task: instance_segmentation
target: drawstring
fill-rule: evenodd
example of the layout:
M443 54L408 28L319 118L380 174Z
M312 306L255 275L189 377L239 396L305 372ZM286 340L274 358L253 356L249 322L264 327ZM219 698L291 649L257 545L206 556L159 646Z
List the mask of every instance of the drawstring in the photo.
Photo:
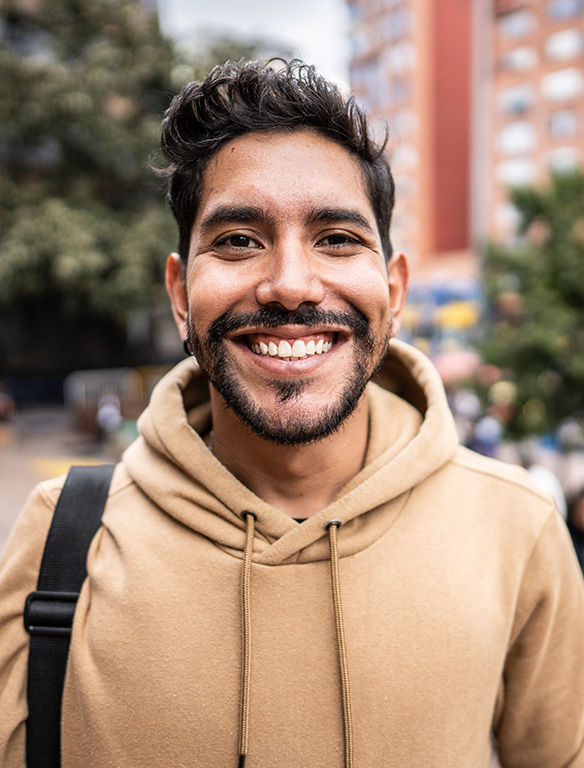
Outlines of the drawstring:
M251 666L251 613L250 598L251 568L256 516L253 512L246 510L242 514L246 524L245 544L241 580L242 651L239 752L238 768L244 768L248 748L250 680ZM337 531L342 523L338 520L333 520L324 525L329 534L332 593L335 617L341 680L344 727L345 757L345 768L354 768L353 719L347 653L342 608L337 537Z
M353 729L352 708L349 675L342 606L337 541L337 532L342 524L340 520L333 520L324 525L329 534L331 581L338 647L342 692L345 746L345 768L353 768L354 764L353 749Z
M246 533L241 581L241 607L242 629L242 659L241 682L239 751L239 768L244 768L248 745L249 719L249 701L251 658L251 617L250 594L251 568L256 515L252 512L246 510L241 514L246 523Z

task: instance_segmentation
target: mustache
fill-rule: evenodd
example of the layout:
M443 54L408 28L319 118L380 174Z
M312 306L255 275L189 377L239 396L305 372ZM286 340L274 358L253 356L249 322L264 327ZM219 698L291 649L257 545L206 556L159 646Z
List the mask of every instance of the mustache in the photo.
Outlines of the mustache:
M352 332L356 339L363 343L368 349L373 349L374 343L369 323L366 317L356 308L350 311L326 311L311 305L299 306L296 310L288 310L282 307L272 306L262 307L259 311L235 314L230 310L226 311L211 324L206 335L209 346L219 345L225 335L247 327L254 326L268 329L286 325L302 325L308 328L330 325L347 328Z

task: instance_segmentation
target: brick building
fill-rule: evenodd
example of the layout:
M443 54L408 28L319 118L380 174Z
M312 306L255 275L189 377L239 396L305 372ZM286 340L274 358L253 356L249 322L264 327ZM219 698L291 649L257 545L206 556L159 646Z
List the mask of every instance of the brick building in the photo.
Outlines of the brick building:
M541 183L552 170L561 171L583 165L584 153L584 0L348 0L351 44L350 80L352 89L375 117L389 120L391 133L390 150L399 195L393 232L395 246L407 252L420 274L451 271L457 274L474 274L477 266L473 248L487 236L508 242L513 236L518 217L506 194L509 186Z
M496 239L507 241L512 238L516 223L516 212L506 199L508 186L538 184L554 171L566 171L581 166L584 158L584 0L498 0L493 6L491 24L492 77L489 188L491 192L488 225L489 231Z
M350 69L351 88L374 117L388 120L391 134L389 147L397 188L397 203L393 228L394 247L405 251L419 271L457 261L469 265L470 230L471 62L471 3L466 0L352 0L349 4L352 50Z

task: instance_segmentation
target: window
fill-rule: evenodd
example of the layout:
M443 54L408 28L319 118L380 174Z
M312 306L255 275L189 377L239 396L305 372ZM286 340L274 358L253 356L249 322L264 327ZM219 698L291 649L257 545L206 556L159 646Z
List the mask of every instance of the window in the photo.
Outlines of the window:
M498 21L498 26L499 34L505 38L513 38L522 37L533 31L536 25L536 19L534 15L530 10L523 9L505 15L500 17Z
M390 103L396 106L401 104L409 99L410 95L410 81L405 79L392 80L390 87Z
M531 86L525 85L519 85L502 90L499 94L498 103L500 113L507 115L519 116L529 111L532 107L535 99L534 90Z
M419 154L417 148L412 143L404 142L398 146L394 157L393 166L402 172L406 170L414 170L417 168L419 160Z
M381 16L379 24L380 40L381 38L382 43L386 43L392 40L393 34L392 35L391 17L387 14Z
M413 16L410 9L400 8L391 13L389 17L389 30L391 39L401 38L412 32L413 26Z
M573 138L577 136L578 130L578 125L577 116L575 112L571 110L559 110L549 114L548 125L548 132L551 137L556 139L561 138Z
M576 17L582 14L584 8L584 4L583 0L549 0L547 6L547 14L549 18L556 20L562 20Z
M519 226L521 222L521 217L520 213L516 207L510 203L502 203L497 206L495 213L495 220L498 227L503 230L510 231L516 230Z
M414 136L418 128L418 117L414 111L406 109L402 109L394 115L392 122L396 132L401 137L405 137Z
M497 180L501 183L510 186L528 185L534 183L536 179L536 167L533 161L525 159L515 159L513 160L507 160L499 163L496 170Z
M579 153L575 148L565 147L550 151L547 155L547 160L550 170L561 173L572 171L579 167L581 162L581 158Z
M379 27L382 41L400 40L408 36L413 32L415 16L413 10L408 7L398 7L390 12L388 11L381 15Z
M396 180L396 198L400 200L407 198L415 198L418 196L419 192L418 182L416 177L405 173L401 173L399 180Z
M382 105L386 95L386 90L384 80L377 61L369 61L357 65L353 65L351 69L351 86L367 110Z
M371 42L369 36L363 28L356 27L351 33L350 37L351 57L356 58L363 57L369 53L371 46Z
M402 41L390 47L388 54L388 70L391 72L400 72L411 69L415 66L416 58L416 49L412 43Z
M541 83L541 89L544 96L553 101L560 101L577 98L584 90L584 77L581 71L575 67L557 71L549 74L543 77Z
M532 124L526 121L512 123L500 129L498 142L500 151L504 154L519 154L529 152L536 148L536 135L535 130Z
M500 69L511 71L524 71L533 68L538 62L538 57L536 49L530 46L520 46L506 52L501 58L499 62Z
M573 29L567 29L553 34L548 37L545 43L545 54L549 59L558 60L566 60L578 56L584 49L584 34L581 30Z

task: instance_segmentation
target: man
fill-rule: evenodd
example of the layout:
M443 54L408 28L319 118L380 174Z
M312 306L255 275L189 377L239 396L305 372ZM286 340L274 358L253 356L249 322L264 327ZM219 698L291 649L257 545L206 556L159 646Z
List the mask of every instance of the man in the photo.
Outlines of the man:
M525 472L460 449L438 374L420 353L395 340L408 285L407 259L391 251L389 233L394 184L381 148L368 137L365 115L311 69L296 63L284 67L247 63L216 68L203 83L191 83L173 102L164 120L162 146L169 163L169 198L180 229L180 253L168 258L167 284L177 325L191 356L161 381L140 421L140 436L117 467L103 521L88 553L88 577L77 607L63 701L62 766L219 766L322 767L488 768L493 733L503 767L555 768L584 766L584 598L580 573L563 524L551 500L534 489ZM1 570L0 659L2 766L23 766L27 637L22 625L23 598L35 588L39 558L62 480L40 485L20 517Z

